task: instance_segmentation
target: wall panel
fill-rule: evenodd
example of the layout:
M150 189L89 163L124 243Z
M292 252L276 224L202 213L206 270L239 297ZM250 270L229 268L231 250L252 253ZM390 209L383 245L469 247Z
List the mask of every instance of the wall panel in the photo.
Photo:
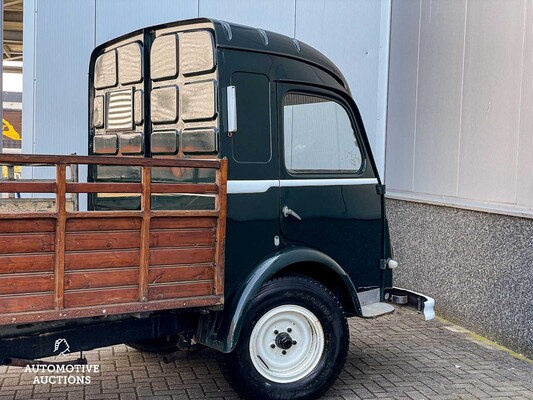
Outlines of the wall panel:
M388 188L394 190L411 191L413 186L414 138L416 127L416 112L418 65L418 50L421 4L421 0L406 0L404 1L393 1L392 10L390 56L388 113L387 120L386 163L385 177Z
M462 76L466 1L451 1L423 2L420 31L420 44L415 149L414 182L414 192L453 196L457 195L457 174L461 113Z
M129 32L149 26L184 19L194 18L198 16L198 0L159 0L155 1L137 0L96 0L96 45L100 44L106 41Z
M469 0L468 5L468 14L466 34L466 52L464 72L463 112L459 168L459 197L480 200L510 203L515 203L518 134L520 107L520 91L522 66L524 21L524 0L507 0L503 8L501 0Z

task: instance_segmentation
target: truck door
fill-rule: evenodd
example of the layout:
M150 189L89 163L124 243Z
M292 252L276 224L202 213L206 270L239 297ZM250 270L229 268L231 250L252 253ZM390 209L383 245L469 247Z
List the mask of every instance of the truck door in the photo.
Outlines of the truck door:
M280 165L280 223L282 235L287 244L311 247L319 250L331 257L348 273L356 287L379 286L380 282L379 264L382 250L382 227L380 198L376 190L377 179L361 137L361 129L356 123L355 114L346 100L330 91L301 85L278 84L277 97L279 121Z

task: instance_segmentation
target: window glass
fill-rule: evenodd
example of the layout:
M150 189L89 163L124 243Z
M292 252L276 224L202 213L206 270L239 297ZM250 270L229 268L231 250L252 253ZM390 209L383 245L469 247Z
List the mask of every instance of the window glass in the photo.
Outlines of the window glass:
M284 143L285 163L288 170L299 171L358 171L361 166L362 159L353 128L347 112L344 107L332 100L316 96L292 93L285 95L283 102L284 134Z

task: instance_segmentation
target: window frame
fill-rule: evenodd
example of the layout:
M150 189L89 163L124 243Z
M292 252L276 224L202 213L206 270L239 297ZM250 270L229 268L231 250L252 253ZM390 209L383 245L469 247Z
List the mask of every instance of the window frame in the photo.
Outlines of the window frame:
M328 176L334 175L341 176L360 176L364 174L367 168L367 157L363 142L360 137L360 131L353 114L350 106L340 97L328 92L309 89L297 88L290 88L282 93L279 110L280 116L281 136L282 138L281 143L280 156L284 162L282 164L287 174L297 177L314 177L327 175ZM284 103L286 96L291 94L317 97L325 100L334 102L343 108L347 115L351 125L355 141L361 157L361 163L358 170L345 170L315 169L295 170L289 168L286 161L285 147L286 143L285 126L285 110Z

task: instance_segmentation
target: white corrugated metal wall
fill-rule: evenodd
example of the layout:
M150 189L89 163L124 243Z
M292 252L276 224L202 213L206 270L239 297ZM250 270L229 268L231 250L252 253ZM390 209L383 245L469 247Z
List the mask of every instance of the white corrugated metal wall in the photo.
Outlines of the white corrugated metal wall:
M24 135L23 150L27 153L70 153L87 154L87 76L89 56L95 46L112 38L142 27L176 20L205 16L262 28L294 37L320 50L339 66L348 80L355 98L359 105L378 164L383 171L385 140L385 117L387 102L388 46L390 22L390 0L273 0L269 1L231 0L76 0L24 0L24 114L23 119Z
M468 208L533 217L533 0L395 0L392 7L388 123L386 157L386 184L391 197L452 205Z

